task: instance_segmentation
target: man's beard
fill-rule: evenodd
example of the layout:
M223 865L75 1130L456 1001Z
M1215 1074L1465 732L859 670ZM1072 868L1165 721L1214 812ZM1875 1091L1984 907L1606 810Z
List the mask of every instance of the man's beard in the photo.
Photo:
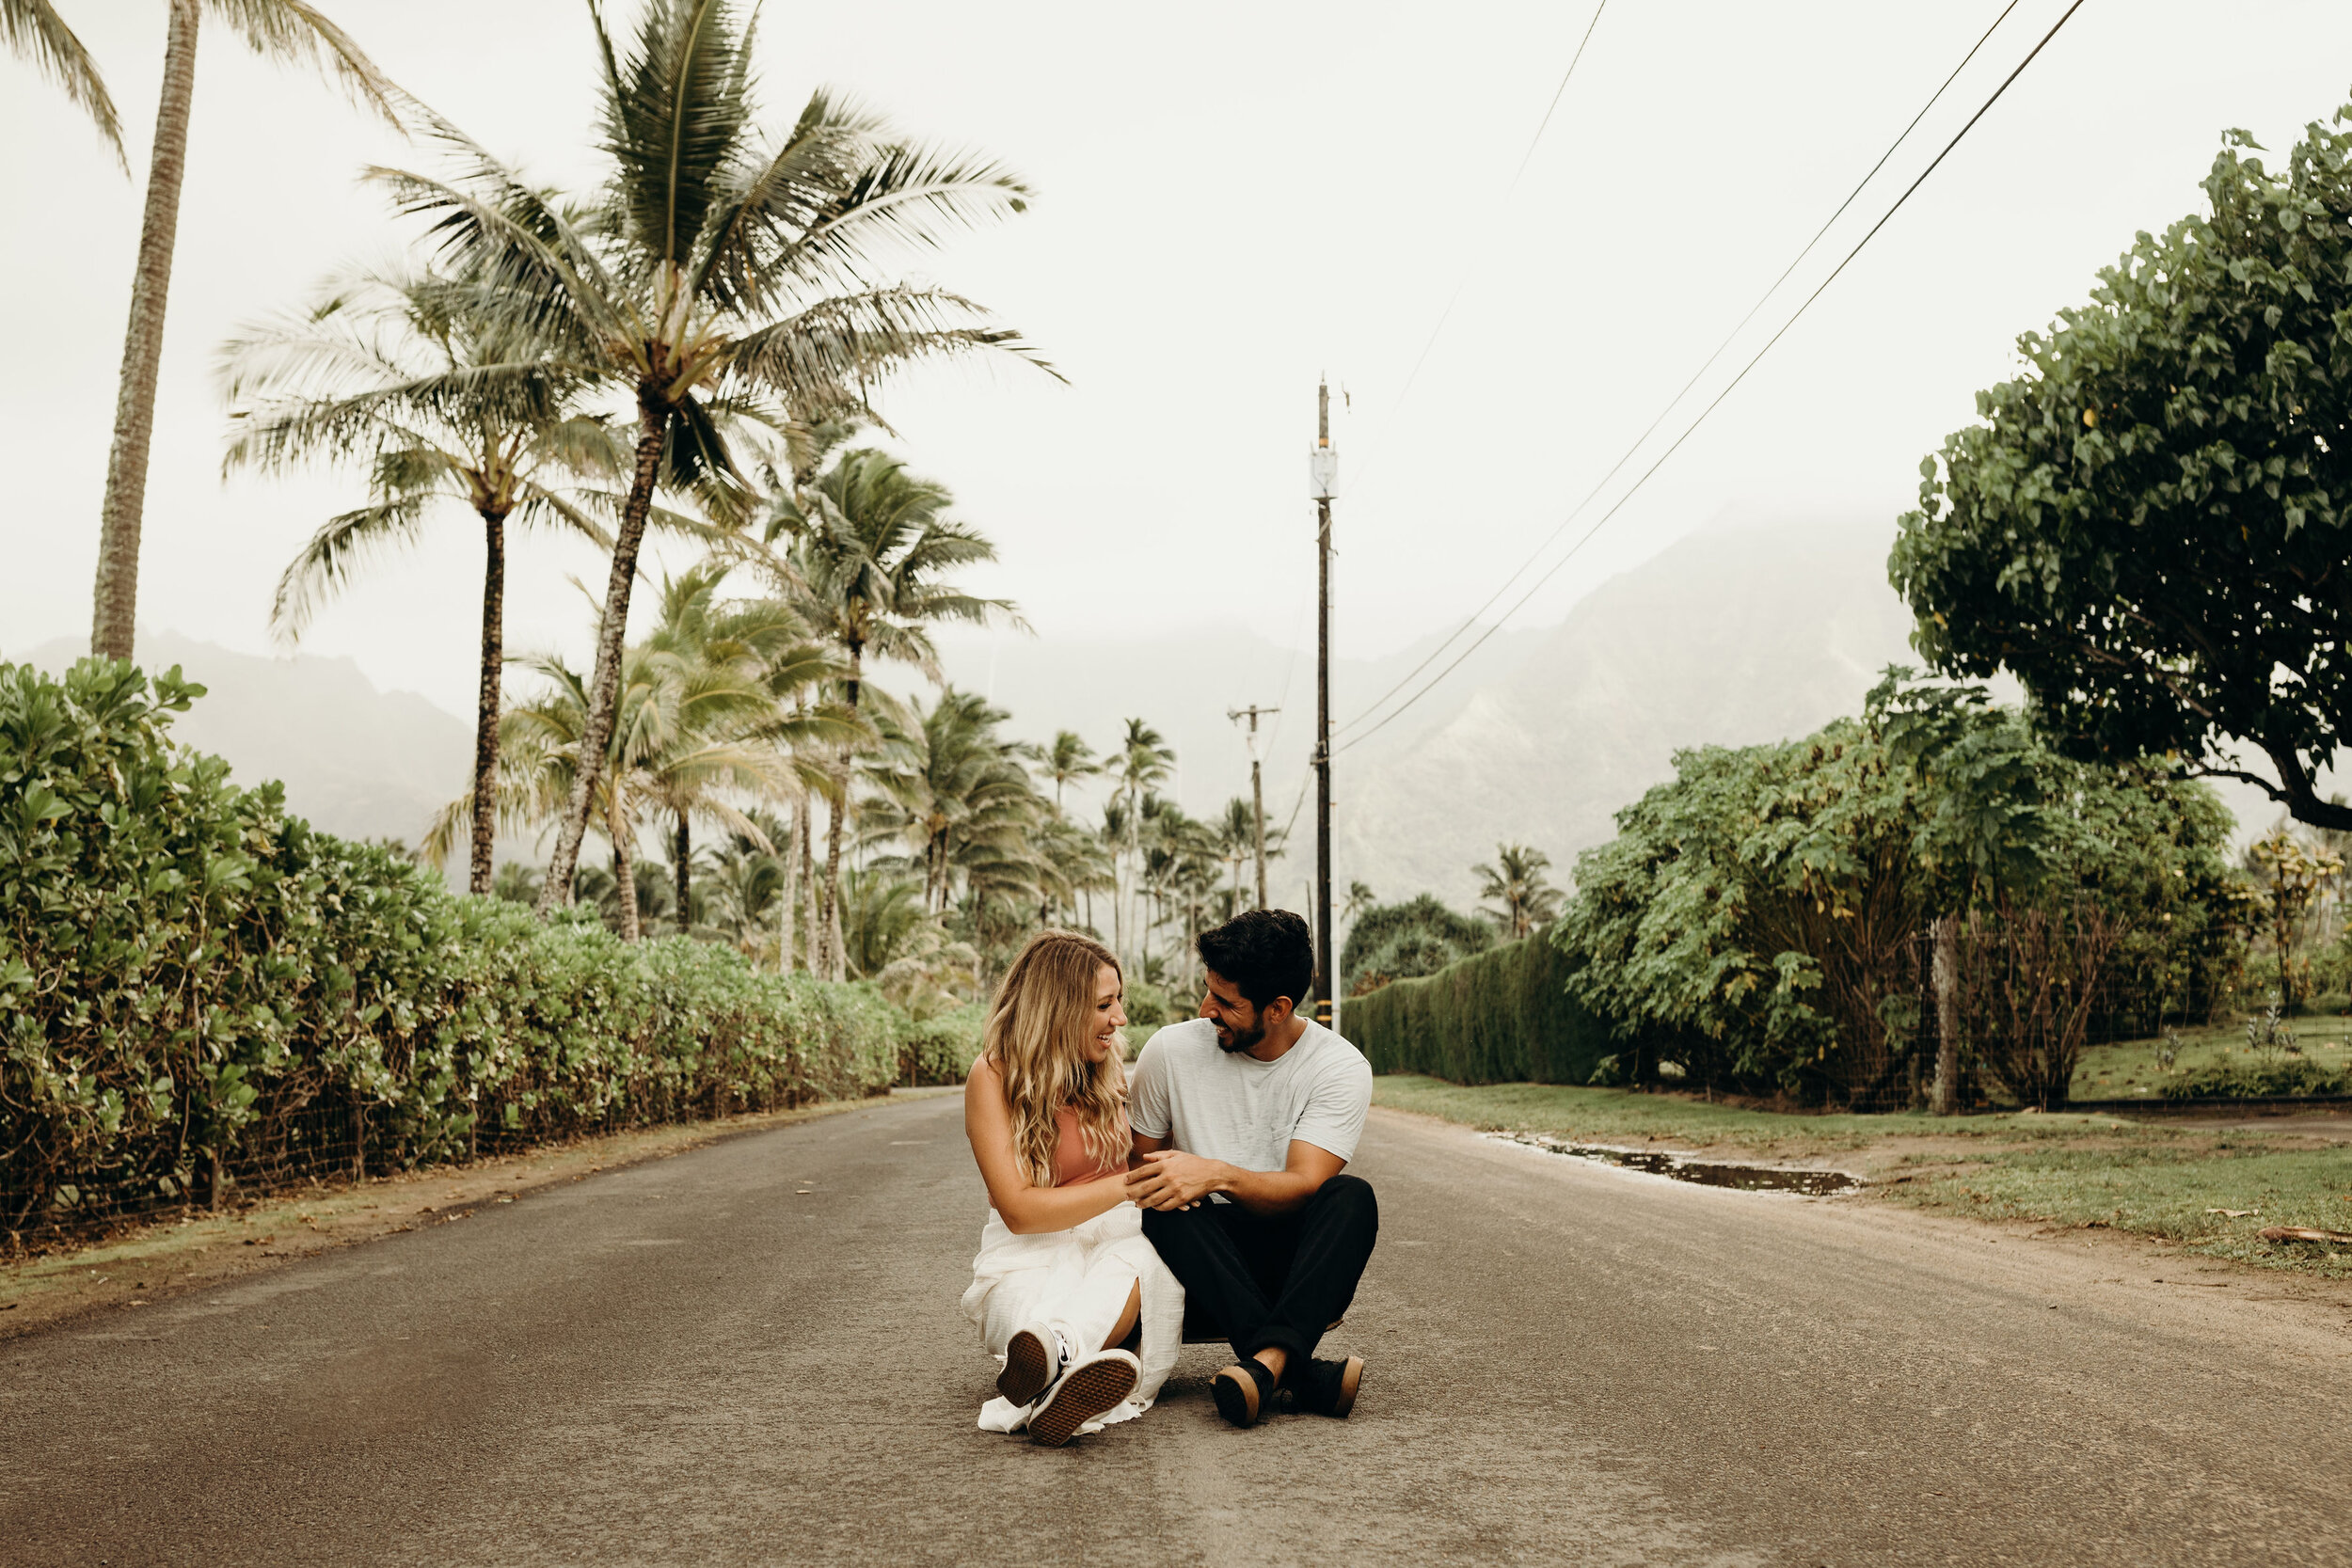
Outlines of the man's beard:
M1263 1022L1248 1029L1218 1030L1217 1040L1221 1050L1228 1053L1238 1053L1249 1052L1266 1037Z

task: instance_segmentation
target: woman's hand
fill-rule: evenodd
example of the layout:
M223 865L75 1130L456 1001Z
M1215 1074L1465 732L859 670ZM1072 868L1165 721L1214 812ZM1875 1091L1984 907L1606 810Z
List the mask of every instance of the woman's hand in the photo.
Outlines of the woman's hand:
M1225 1190L1232 1167L1223 1163L1179 1150L1164 1149L1144 1154L1126 1175L1126 1196L1142 1208L1167 1211L1194 1208L1212 1194Z

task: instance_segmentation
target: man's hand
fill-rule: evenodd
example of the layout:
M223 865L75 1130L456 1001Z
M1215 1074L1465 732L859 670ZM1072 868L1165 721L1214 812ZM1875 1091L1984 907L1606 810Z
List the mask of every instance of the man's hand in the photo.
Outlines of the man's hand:
M1229 1165L1179 1150L1159 1150L1145 1154L1127 1175L1126 1196L1141 1208L1169 1211L1195 1207L1211 1194L1224 1189Z

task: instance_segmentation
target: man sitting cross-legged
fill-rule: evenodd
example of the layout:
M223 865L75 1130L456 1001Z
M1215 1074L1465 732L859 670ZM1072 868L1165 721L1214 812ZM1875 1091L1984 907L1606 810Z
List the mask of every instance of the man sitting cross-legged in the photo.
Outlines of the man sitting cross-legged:
M1211 1385L1220 1412L1234 1425L1249 1426L1267 1411L1278 1387L1289 1386L1303 1410L1344 1418L1354 1403L1364 1363L1311 1359L1319 1338L1347 1308L1375 1243L1378 1220L1373 1188L1359 1178L1340 1174L1358 1146L1370 1101L1372 1072L1364 1057L1339 1036L1295 1012L1312 986L1313 958L1306 923L1287 911L1246 912L1197 940L1206 974L1201 1017L1156 1031L1139 1054L1128 1104L1136 1155L1126 1190L1143 1211L1143 1232L1185 1289L1188 1307L1212 1317L1241 1358Z

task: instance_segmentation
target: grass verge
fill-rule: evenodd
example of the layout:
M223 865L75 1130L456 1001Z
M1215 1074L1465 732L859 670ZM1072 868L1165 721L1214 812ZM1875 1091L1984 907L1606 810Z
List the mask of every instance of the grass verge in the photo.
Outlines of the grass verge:
M1538 1132L1571 1140L1703 1150L1714 1157L1838 1167L1866 1179L1865 1196L1945 1213L2115 1230L2177 1244L2186 1251L2256 1267L2339 1278L2352 1276L2352 1246L2264 1241L2259 1231L2280 1225L2352 1232L2352 1145L2329 1137L2329 1122L2281 1122L2277 1131L2167 1126L2093 1115L2026 1113L1975 1117L1790 1115L1707 1102L1678 1095L1542 1085L1460 1085L1409 1074L1376 1078L1374 1103L1490 1131Z

